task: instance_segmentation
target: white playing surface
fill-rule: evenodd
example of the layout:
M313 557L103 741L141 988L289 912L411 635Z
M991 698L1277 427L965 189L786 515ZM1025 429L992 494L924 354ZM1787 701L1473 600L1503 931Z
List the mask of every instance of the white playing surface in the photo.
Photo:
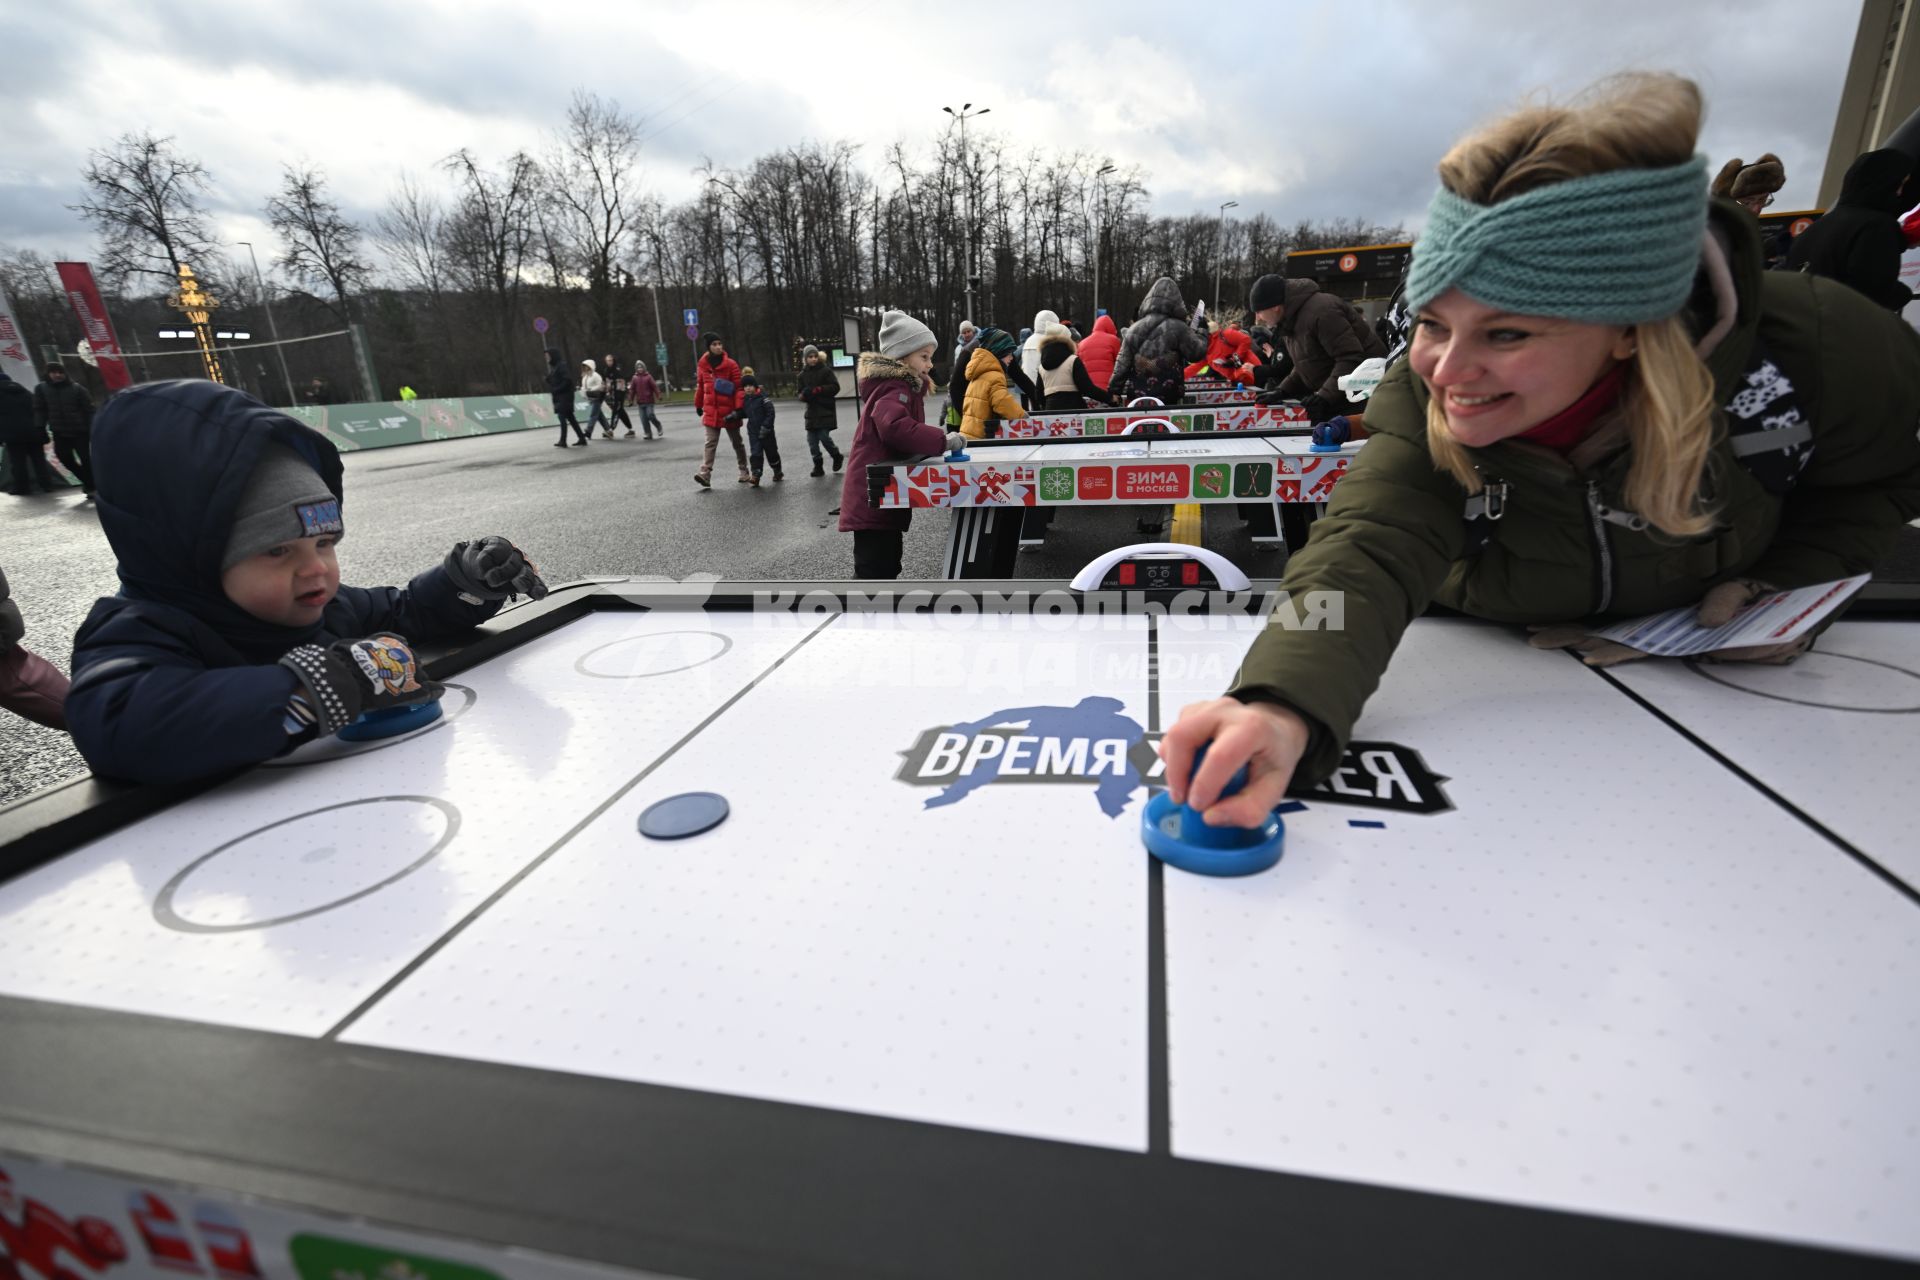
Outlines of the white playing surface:
M459 677L457 715L397 743L310 748L0 886L0 993L1132 1149L1148 1148L1148 872L1138 827L1143 788L1110 818L1090 786L1001 780L942 808L896 776L924 731L1103 693L1142 727L1149 719L1145 620L660 613L596 614ZM1244 881L1164 873L1174 1155L1920 1257L1920 910L1893 888L1601 677L1504 629L1432 620L1414 625L1358 735L1418 749L1456 807L1425 816L1306 802L1275 870ZM1920 872L1903 806L1920 716L1893 712L1920 689L1912 623L1837 626L1814 659L1787 669L1697 671L1652 661L1623 669L1622 682L1835 834L1911 882ZM1160 619L1160 720L1229 683L1252 632L1223 618ZM643 840L636 816L657 798L700 789L728 796L729 822L685 842Z

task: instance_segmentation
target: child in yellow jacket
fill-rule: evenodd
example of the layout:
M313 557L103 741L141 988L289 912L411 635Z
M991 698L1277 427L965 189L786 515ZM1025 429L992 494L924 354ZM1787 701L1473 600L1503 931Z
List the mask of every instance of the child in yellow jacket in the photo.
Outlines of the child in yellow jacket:
M991 328L983 331L968 364L961 433L972 439L989 438L996 433L999 420L1024 417L1025 412L1019 401L1008 391L1007 367L1019 353L1019 345L1014 337L1003 330Z

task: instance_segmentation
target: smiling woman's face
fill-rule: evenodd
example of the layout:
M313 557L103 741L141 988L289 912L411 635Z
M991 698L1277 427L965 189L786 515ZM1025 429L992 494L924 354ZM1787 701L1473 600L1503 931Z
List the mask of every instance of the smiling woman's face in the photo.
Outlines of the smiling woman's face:
M1482 447L1524 432L1564 411L1636 348L1630 327L1507 313L1454 290L1450 290L1420 309L1408 360L1444 410L1453 436L1464 446Z

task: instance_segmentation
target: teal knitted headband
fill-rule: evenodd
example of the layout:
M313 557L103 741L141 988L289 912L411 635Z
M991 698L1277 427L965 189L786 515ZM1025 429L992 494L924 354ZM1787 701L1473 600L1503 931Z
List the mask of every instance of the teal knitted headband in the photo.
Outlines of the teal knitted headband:
M1475 204L1443 188L1431 200L1426 226L1416 241L1406 287L1406 304L1415 310L1456 286L1480 302L1517 314L1547 316L1604 324L1634 324L1678 313L1688 297L1700 257L1708 203L1705 156L1697 156L1684 164L1662 169L1625 169L1557 182L1489 206Z

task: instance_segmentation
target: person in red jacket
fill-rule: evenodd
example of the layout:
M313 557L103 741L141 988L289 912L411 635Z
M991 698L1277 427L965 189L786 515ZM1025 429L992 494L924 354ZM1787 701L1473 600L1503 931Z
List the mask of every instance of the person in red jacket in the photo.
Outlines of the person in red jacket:
M1233 323L1214 329L1209 336L1207 352L1203 359L1188 368L1185 375L1189 380L1204 377L1217 377L1249 386L1254 382L1253 367L1261 362L1253 346L1250 336Z
M752 483L746 451L741 438L743 395L740 387L741 371L739 366L726 352L723 341L716 333L703 334L705 354L696 364L697 375L694 403L706 432L702 466L693 476L700 486L709 488L720 435L725 430L739 467L738 484Z
M1092 332L1079 342L1077 355L1092 381L1103 387L1110 386L1114 362L1121 345L1117 329L1110 315L1102 314L1095 321Z

